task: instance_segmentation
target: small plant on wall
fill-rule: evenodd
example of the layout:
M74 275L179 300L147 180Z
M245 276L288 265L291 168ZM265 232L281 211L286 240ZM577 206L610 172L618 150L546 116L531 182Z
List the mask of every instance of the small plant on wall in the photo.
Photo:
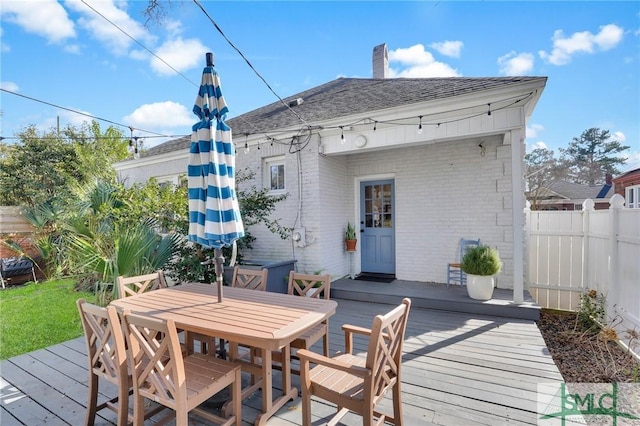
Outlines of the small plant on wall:
M345 235L345 239L346 249L348 252L355 251L356 249L357 240L356 233L354 225L349 222L347 225L347 229Z

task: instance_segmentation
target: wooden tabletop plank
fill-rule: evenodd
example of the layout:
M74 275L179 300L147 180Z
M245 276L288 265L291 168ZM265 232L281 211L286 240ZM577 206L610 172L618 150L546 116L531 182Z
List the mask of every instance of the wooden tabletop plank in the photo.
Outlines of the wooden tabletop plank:
M249 345L271 350L276 350L289 343L304 331L333 315L337 305L335 301L322 299L314 299L277 293L227 287L223 289L223 301L219 304L216 285L193 283L158 290L110 302L120 310L129 310L175 321L178 328L205 334Z

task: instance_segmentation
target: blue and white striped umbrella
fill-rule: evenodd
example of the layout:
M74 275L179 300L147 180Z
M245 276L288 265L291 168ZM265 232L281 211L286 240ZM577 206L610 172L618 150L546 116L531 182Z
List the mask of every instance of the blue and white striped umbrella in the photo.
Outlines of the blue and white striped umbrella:
M232 139L231 128L226 125L225 120L228 109L220 88L220 80L217 72L207 56L207 65L203 71L202 80L193 110L200 120L192 128L191 143L188 166L189 240L214 249L230 246L238 239L244 236L244 229L235 190L235 149Z

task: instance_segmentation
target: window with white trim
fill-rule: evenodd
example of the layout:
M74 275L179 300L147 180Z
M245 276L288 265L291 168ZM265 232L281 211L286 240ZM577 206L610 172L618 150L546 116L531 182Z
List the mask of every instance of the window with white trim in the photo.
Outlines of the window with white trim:
M636 185L625 188L626 197L625 195L626 206L629 208L640 208L640 185Z
M283 192L286 190L285 179L285 156L279 156L264 159L264 168L265 176L264 178L265 186L273 192Z

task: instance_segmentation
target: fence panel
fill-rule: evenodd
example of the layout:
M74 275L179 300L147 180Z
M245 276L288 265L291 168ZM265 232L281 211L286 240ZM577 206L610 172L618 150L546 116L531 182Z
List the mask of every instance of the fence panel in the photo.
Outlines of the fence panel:
M541 307L574 311L580 308L580 294L593 288L606 296L608 321L614 326L623 340L627 330L640 331L640 209L623 209L623 199L619 196L613 196L610 210L593 210L593 200L586 200L581 211L532 211L527 213L528 257L528 280L530 293Z

